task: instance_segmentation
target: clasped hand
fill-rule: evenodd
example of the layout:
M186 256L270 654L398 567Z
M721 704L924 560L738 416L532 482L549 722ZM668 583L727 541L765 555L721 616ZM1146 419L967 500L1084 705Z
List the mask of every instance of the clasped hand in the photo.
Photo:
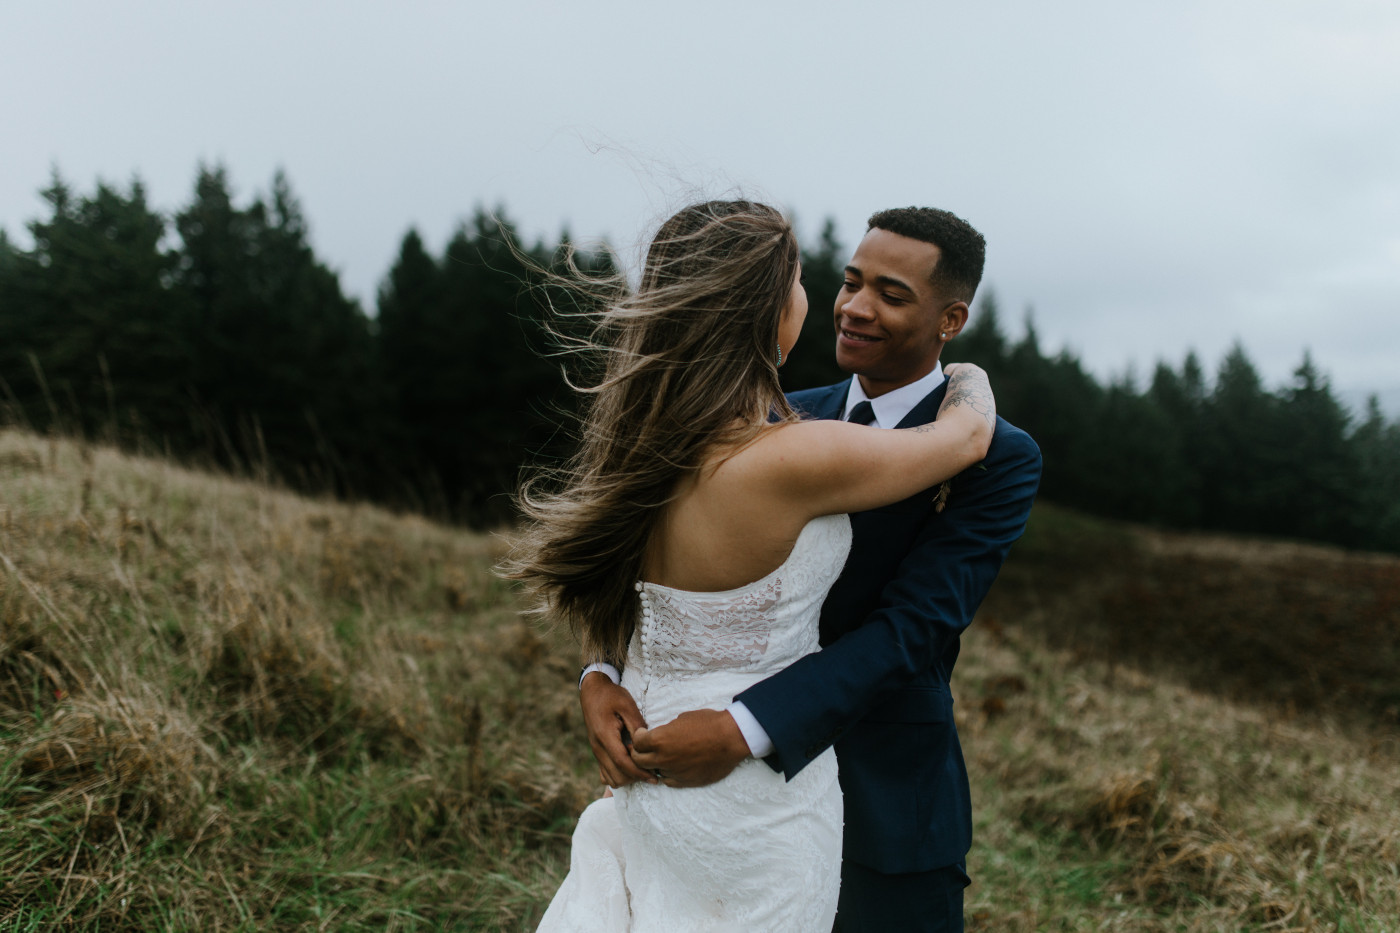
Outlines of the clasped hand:
M580 700L592 750L598 762L603 783L614 788L640 781L665 784L672 787L695 787L711 784L726 776L749 755L749 748L732 716L725 711L705 710L687 711L663 726L648 729L631 695L600 673L588 674L580 688Z

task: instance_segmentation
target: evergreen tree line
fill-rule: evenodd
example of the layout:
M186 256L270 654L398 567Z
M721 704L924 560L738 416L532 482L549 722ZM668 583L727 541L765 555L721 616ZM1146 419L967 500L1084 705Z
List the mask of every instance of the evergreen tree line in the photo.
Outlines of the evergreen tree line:
M548 268L560 250L511 248L516 237L508 221L479 210L456 230L441 256L431 256L417 232L409 230L381 290L374 318L342 291L338 277L313 253L303 212L285 176L277 174L268 193L237 205L224 169L200 168L190 202L168 218L153 210L139 181L122 190L100 182L92 195L79 195L58 176L41 192L50 216L29 223L34 248L20 251L0 231L0 421L94 438L285 481L295 488L377 500L454 520L490 523L511 515L510 496L522 464L557 458L569 440L559 412L573 404L544 329L546 291L527 287L532 267Z
M1288 385L1269 392L1242 346L1236 343L1223 358L1211 384L1195 352L1188 353L1179 369L1160 361L1144 387L1128 374L1101 386L1070 353L1045 355L1029 318L1022 339L1012 344L1002 332L996 300L990 293L981 300L968 328L947 350L989 370L1001 413L1033 434L1045 454L1041 494L1050 500L1107 516L1181 528L1258 533L1400 552L1400 422L1388 423L1373 395L1364 418L1357 422L1332 393L1327 379L1306 352Z
M49 217L29 222L33 248L21 250L0 231L0 422L78 435L282 480L297 488L372 499L458 521L489 523L511 516L510 495L524 466L555 461L571 448L574 394L565 381L557 331L578 324L549 310L579 310L583 299L540 278L537 269L561 269L569 237L525 247L502 212L475 211L437 256L409 229L380 288L373 318L342 291L337 275L314 254L302 209L280 172L268 191L239 206L223 168L203 167L188 204L169 217L151 208L139 180L124 190L100 182L92 194L78 194L57 175L42 193ZM1029 319L1019 341L1005 335L995 297L987 292L947 357L975 361L991 372L1001 412L1035 436L1045 455L1043 497L1100 514L1179 527L1268 533L1400 552L1400 423L1387 422L1373 399L1363 419L1352 419L1306 354L1289 385L1270 392L1239 345L1226 356L1211 381L1193 353L1177 368L1160 362L1144 387L1125 377L1101 385L1070 353L1045 354ZM830 314L847 255L829 222L802 258L812 312L782 377L790 390L837 381ZM575 255L588 274L614 271L604 253Z

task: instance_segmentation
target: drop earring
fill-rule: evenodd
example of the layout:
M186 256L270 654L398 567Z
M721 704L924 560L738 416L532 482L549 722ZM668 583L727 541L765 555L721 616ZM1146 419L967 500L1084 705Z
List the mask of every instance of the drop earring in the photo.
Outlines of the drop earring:
M776 366L781 367L783 360L783 353L781 343L777 343L777 361Z

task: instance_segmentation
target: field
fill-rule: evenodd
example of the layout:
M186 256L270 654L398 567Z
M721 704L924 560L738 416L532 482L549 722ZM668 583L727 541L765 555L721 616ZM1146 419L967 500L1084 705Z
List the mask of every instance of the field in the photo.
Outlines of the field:
M490 572L506 541L368 507L330 503L77 443L0 430L0 930L530 930L566 867L572 818L599 790L582 735L574 688L577 656L568 639L521 614L517 594ZM1400 931L1400 559L1281 543L1162 534L1041 507L965 642L954 689L978 807L968 909L970 930Z

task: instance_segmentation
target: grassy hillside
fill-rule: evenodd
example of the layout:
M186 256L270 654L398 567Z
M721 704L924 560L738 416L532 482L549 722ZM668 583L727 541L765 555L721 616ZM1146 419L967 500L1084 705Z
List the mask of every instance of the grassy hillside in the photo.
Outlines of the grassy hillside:
M970 930L1400 931L1400 677L1400 560L1285 543L1167 534L1092 521L1040 506L966 641L958 671L959 724L973 777L977 828Z
M573 646L521 618L513 593L489 573L502 542L370 508L331 504L80 445L0 431L0 930L530 930L566 866L572 817L598 790L576 709ZM1164 536L1041 509L965 644L955 692L978 804L969 927L979 930L1400 930L1400 743L1396 670L1400 561L1282 545Z

